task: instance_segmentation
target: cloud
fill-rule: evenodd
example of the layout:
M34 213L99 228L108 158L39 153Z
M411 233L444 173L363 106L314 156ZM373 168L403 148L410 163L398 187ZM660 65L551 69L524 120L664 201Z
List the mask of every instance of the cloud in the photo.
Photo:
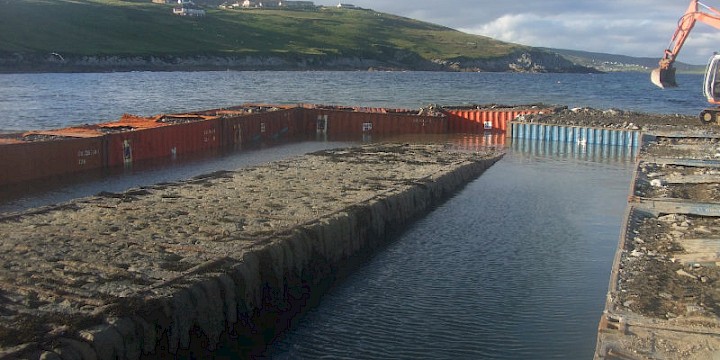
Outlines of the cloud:
M595 14L577 13L546 16L530 13L504 15L488 23L466 28L459 28L459 30L470 33L488 36L500 40L528 45L559 48L568 48L581 50L620 53L638 52L643 47L647 48L646 55L661 54L664 45L655 44L651 45L647 36L642 36L643 20L639 19L608 18ZM666 27L666 33L672 33L672 27Z
M661 57L673 34L678 20L686 10L690 1L670 0L608 0L604 1L590 0L549 0L532 2L484 0L397 0L393 1L377 0L352 0L355 5L380 11L405 16L446 26L470 33L488 36L501 40L533 46L541 46L649 57ZM714 50L720 50L720 30L704 24L697 24L679 57L679 61L703 64Z
M694 52L694 58L696 63L705 63L713 53L720 51L720 37L717 32L706 32L704 33L696 33L689 38L687 42L693 45L687 46L691 49L684 49L678 58L678 61L685 61L686 58L692 57Z
M534 46L551 47L647 57L661 57L664 50L668 45L676 27L676 20L665 19L661 21L631 13L618 12L612 13L594 11L596 12L569 12L547 15L536 13L523 13L503 15L489 22L468 27L458 27L460 31L492 37L500 40ZM687 41L678 58L681 61L698 64L704 63L718 43L718 30L702 24L698 24Z

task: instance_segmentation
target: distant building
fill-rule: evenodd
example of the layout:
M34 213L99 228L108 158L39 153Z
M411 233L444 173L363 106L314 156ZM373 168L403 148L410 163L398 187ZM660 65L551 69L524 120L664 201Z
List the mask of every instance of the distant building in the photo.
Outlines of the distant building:
M174 0L152 0L153 3L164 4L176 3L176 1Z
M188 7L175 7L177 8L173 8L173 12L175 15L184 16L196 16L198 17L205 16L205 10L201 9L197 9Z
M219 8L224 9L233 9L237 8L244 7L241 2L236 2L231 4L229 3L224 3L220 5L219 4Z
M355 9L357 8L356 6L351 4L346 4L340 3L336 6L339 8Z
M281 2L283 1L275 0L264 0L258 2L258 7L267 8L276 8L281 7Z
M245 8L305 8L314 7L315 5L313 1L294 1L272 0L260 0L256 1L250 0L244 0L240 5L240 7Z

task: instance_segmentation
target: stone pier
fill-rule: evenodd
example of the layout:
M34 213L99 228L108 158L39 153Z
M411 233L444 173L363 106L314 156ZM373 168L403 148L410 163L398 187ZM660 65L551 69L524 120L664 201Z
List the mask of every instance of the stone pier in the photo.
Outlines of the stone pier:
M232 344L245 355L258 351L292 323L295 315L310 307L330 284L352 267L354 263L391 239L393 234L481 174L502 156L497 153L452 152L440 145L383 144L320 152L237 171L219 172L178 183L159 184L119 193L104 193L66 203L0 217L0 359L132 359L173 355L210 356L217 347Z

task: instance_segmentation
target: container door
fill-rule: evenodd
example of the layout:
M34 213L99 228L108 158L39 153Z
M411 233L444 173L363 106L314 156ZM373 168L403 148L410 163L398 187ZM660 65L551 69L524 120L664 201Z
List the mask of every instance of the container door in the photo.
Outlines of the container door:
M318 115L316 125L316 131L318 135L325 135L327 134L328 122L328 116L326 115Z
M125 165L131 165L133 160L132 147L132 145L131 140L126 139L124 140L123 141L123 161Z

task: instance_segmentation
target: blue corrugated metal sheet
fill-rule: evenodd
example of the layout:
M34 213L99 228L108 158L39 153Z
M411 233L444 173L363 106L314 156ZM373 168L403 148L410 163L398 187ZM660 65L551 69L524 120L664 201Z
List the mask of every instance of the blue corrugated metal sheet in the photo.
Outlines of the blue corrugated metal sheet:
M556 125L532 123L511 122L510 127L511 132L510 137L514 139L527 139L549 141L555 141L573 143L628 147L638 147L640 143L640 131L636 130L612 129Z
M549 141L534 139L514 139L510 145L515 151L536 156L548 156L600 162L609 161L635 161L639 149L635 147L606 146L601 144L579 145L576 143L553 141Z

